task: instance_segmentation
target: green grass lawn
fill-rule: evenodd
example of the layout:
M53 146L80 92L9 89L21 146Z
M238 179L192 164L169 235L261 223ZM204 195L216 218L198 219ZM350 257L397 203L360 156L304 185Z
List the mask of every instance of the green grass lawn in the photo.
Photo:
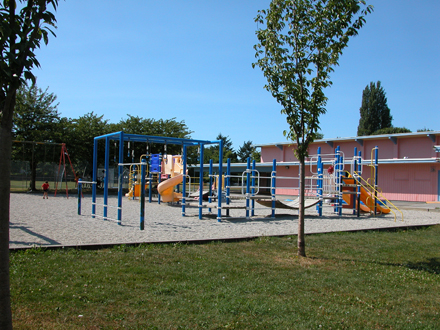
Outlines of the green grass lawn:
M25 181L11 180L11 192L27 192L29 189L30 181ZM50 185L50 192L53 193L55 192L55 187L59 191L65 191L66 189L66 183L64 182L59 182L57 187L56 187L56 183L53 181L48 181ZM37 180L36 182L36 186L37 190L42 192L42 188L41 187L44 182L45 181ZM69 190L77 189L76 188L76 183L74 182L68 182L67 186Z
M12 252L10 265L13 315L15 329L440 329L440 225L425 229L391 232L336 233L306 236L308 258L296 257L296 237L266 238L234 243L214 243L198 245L143 245L135 247L120 246L110 249L87 251L71 249Z

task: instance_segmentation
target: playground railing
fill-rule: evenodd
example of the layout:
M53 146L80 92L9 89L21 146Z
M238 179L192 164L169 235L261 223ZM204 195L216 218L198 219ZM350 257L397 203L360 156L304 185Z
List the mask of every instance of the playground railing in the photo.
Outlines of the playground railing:
M310 166L310 172L315 175L319 174L317 168L315 173L314 169L314 166L317 166L319 157L321 159L321 163L329 163L336 167L336 158L337 154L319 154L315 155L311 155L309 158ZM339 152L342 157L344 157L344 153L341 151ZM344 165L345 164L341 163L342 167L343 171Z
M369 192L371 200L374 201L375 204L380 204L380 206L390 210L394 215L394 221L396 221L397 217L396 213L388 206L388 203L392 206L399 212L400 212L402 217L402 222L404 217L403 212L398 208L381 193L378 189L373 186L366 180L359 175L359 173L355 172L355 177L361 186ZM387 204L379 203L378 203L378 199L374 193L377 193L381 198L387 202ZM374 203L372 206L374 207ZM371 207L367 205L367 206L371 208ZM362 182L363 180L364 184Z

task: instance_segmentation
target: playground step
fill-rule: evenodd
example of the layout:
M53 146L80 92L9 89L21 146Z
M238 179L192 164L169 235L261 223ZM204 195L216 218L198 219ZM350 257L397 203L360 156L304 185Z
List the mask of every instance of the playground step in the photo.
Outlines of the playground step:
M345 187L357 187L357 184L343 184L340 186Z

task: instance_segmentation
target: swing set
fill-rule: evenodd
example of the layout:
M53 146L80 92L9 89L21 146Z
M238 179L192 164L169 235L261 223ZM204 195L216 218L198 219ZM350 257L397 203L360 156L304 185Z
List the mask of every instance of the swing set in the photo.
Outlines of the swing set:
M11 180L25 182L26 188L29 188L28 182L32 180L30 173L35 173L35 182L46 181L53 182L53 186L55 186L55 197L58 190L58 185L62 186L63 178L66 184L66 197L68 197L68 183L66 163L66 158L70 165L71 170L76 180L76 175L65 143L46 142L24 141L14 140L13 143L20 144L22 145L21 156L22 160L19 160L19 155L17 154L12 164L11 176ZM58 163L58 169L56 172L56 150L57 146L61 146L59 162ZM36 161L37 158L42 156L42 152L39 153L38 146L44 146L44 152L43 161ZM48 156L48 150L52 145L52 157ZM24 146L31 146L29 149ZM30 156L26 154L30 152ZM14 187L12 183L10 187Z

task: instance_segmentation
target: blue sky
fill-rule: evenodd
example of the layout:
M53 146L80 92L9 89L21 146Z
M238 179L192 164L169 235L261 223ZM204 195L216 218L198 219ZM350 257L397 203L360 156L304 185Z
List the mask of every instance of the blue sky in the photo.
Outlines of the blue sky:
M229 136L236 149L249 139L254 143L270 143L286 141L282 133L288 127L279 105L263 87L266 82L260 69L253 69L256 24L254 20L258 10L269 8L269 0L170 0L162 1L140 0L61 0L56 15L58 21L57 38L51 38L48 44L36 52L42 68L35 70L38 86L57 95L61 116L76 118L92 111L112 122L118 122L128 114L145 118L184 120L195 139L214 140L219 133ZM325 92L328 97L327 113L320 118L322 132L326 138L356 136L363 89L371 82L381 81L386 92L394 126L406 127L414 131L421 128L440 130L439 92L440 88L440 19L440 0L376 0L368 2L374 6L374 12L367 17L367 23L350 42L332 76L333 86Z

